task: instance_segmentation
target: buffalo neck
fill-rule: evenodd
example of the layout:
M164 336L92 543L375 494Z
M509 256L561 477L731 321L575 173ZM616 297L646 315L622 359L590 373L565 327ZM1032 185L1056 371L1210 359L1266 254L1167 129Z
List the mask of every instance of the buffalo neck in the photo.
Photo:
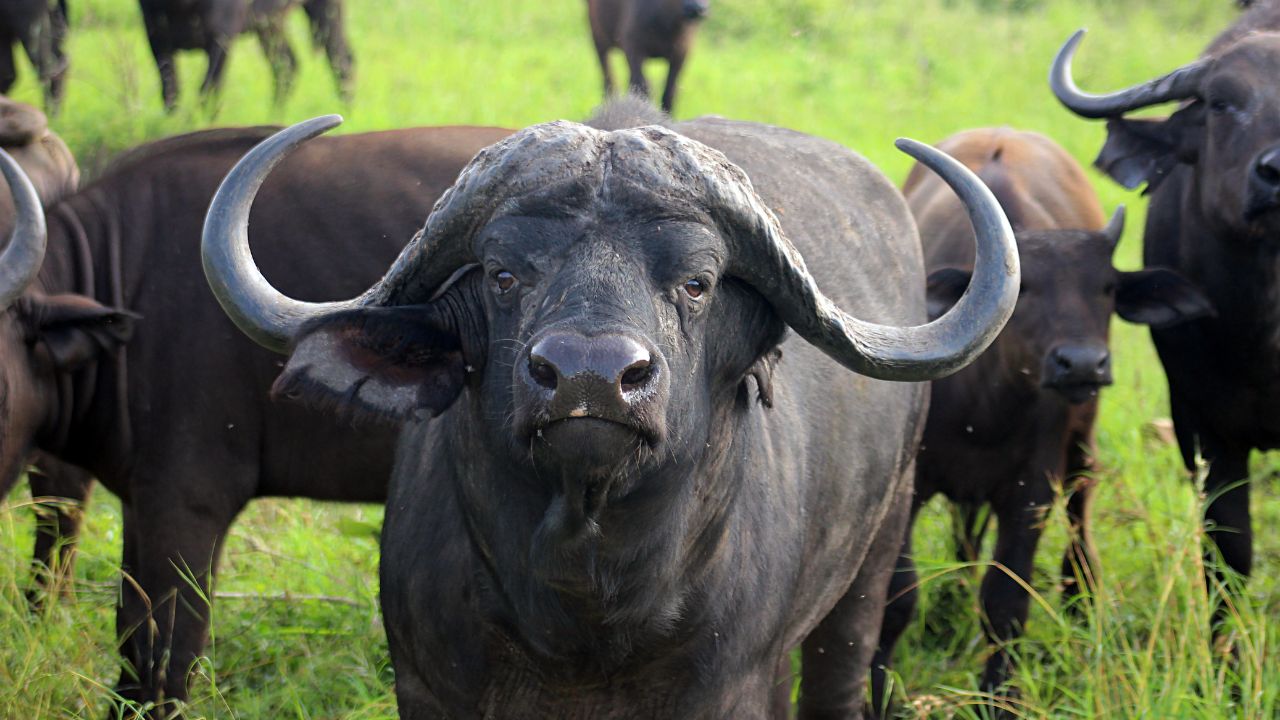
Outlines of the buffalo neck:
M457 492L474 549L484 566L489 590L488 620L519 641L523 654L568 685L592 682L590 678L614 677L625 668L672 659L688 647L715 635L714 624L733 594L719 591L734 579L726 575L728 546L738 510L738 484L725 471L725 459L734 453L734 438L740 418L730 411L703 436L682 438L683 447L662 449L667 462L625 470L633 475L615 479L613 485L628 491L608 498L590 530L567 540L546 529L564 499L555 486L570 479L551 481L525 462L508 462L505 451L482 442L458 455L469 460L456 468ZM468 432L464 422L458 422L452 434L459 447L475 444L485 434Z
M125 472L132 433L128 415L125 348L119 348L106 358L69 372L58 372L49 401L50 406L38 445L43 449L94 472L104 482ZM46 255L35 288L46 295L75 294L88 297L108 307L126 307L121 220L101 191L92 188L75 194L54 206L46 213L48 240Z
M1176 267L1208 296L1216 312L1216 317L1200 321L1214 339L1214 346L1233 351L1215 353L1224 361L1240 361L1251 375L1259 371L1272 375L1280 370L1280 339L1275 333L1280 311L1280 238L1261 238L1220 224L1204 216L1196 192L1201 183L1191 180L1153 198L1147 229L1147 244L1159 233L1174 233L1176 238ZM1180 205L1176 227L1169 227L1160 221L1168 213L1170 200ZM1160 264L1147 250L1147 265Z

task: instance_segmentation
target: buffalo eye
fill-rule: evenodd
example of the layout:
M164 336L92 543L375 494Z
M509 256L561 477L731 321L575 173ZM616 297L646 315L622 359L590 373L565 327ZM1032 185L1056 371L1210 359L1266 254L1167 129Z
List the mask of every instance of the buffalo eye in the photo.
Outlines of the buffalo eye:
M703 295L707 288L704 282L696 278L693 278L686 281L683 286L684 293L693 299L697 299Z
M1220 98L1211 100L1209 106L1211 111L1216 114L1224 114L1228 112L1232 109L1232 104L1228 101Z
M497 294L504 294L511 290L518 281L510 271L500 269L493 272L491 275Z

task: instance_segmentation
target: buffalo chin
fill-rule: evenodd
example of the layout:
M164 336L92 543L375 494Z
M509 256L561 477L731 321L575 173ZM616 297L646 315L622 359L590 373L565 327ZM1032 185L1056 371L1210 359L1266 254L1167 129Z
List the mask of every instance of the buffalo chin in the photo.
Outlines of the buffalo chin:
M1069 404L1078 405L1096 399L1101 389L1105 385L1092 383L1083 383L1079 384L1046 386L1061 395Z

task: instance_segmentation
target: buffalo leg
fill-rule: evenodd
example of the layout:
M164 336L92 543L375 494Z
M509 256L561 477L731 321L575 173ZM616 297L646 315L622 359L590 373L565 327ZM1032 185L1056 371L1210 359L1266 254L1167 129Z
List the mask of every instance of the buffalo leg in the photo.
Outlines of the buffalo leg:
M803 642L800 705L797 717L803 720L861 717L866 707L867 672L877 651L886 598L891 583L897 579L893 569L902 548L911 513L911 478L914 472L909 472L899 483L900 488L850 587L835 606Z
M897 642L913 617L918 601L918 577L913 559L912 530L909 524L887 593L883 619L876 651L871 665L871 700L870 717L891 716L891 696L888 685L888 672L892 666L893 652Z
M34 563L37 588L31 599L35 602L55 590L65 595L70 591L78 532L93 481L91 475L81 469L41 453L33 460L37 470L28 475L33 499L36 503L37 525L34 549ZM43 499L56 499L56 502L42 502Z
M1018 493L995 509L997 520L997 539L993 559L998 565L988 569L983 578L980 595L988 639L996 646L986 664L980 686L985 691L993 691L1003 685L1009 675L1010 661L1005 645L1020 636L1028 615L1030 596L1018 580L1029 583L1031 579L1035 553L1043 528L1042 512L1050 506L1051 492L1046 473L1026 483L1026 487L1040 492Z
M661 107L664 112L671 114L673 107L677 89L677 82L685 60L685 52L678 52L669 57L669 65L663 95L661 101Z
M610 47L608 42L597 37L595 40L595 45L599 63L601 68L603 83L603 89L604 97L607 99L613 95L615 90L614 81L611 69L609 63L608 55Z
M205 48L208 59L208 64L206 72L201 88L201 94L206 106L216 109L221 89L228 51L232 38L214 38Z
M625 53L629 68L630 76L629 87L631 92L642 97L649 97L649 87L646 79L643 73L643 62L644 58L643 54L628 49Z
M167 26L167 19L152 13L143 13L148 40L157 68L161 83L162 99L165 110L171 113L176 107L179 91L174 60L174 49Z
M1079 610L1079 604L1075 602L1081 591L1080 582L1084 583L1084 590L1093 591L1097 565L1089 532L1088 518L1095 481L1089 473L1093 470L1093 443L1091 434L1087 436L1073 437L1068 448L1066 473L1068 480L1066 487L1070 492L1066 508L1069 526L1069 543L1062 562L1063 600L1069 610L1074 612Z
M288 96L293 86L297 68L297 60L287 40L282 15L264 21L255 29L261 46L272 71L274 86L274 101L278 104L283 102Z
M201 493L168 486L142 486L134 485L132 502L125 508L125 575L117 616L117 628L125 661L117 691L123 699L143 703L186 699L188 673L202 652L207 636L213 578L223 539L242 503L229 502L224 498L197 496ZM214 482L192 484L197 488L217 487Z
M1209 500L1206 508L1207 538L1212 546L1206 549L1207 567L1215 568L1206 580L1226 588L1229 576L1222 566L1234 573L1247 578L1251 571L1252 561L1252 539L1248 479L1248 448L1225 447L1206 441L1204 450L1210 469L1204 487ZM1218 629L1230 614L1225 600L1220 600L1214 614L1214 626ZM1214 556L1213 545L1221 556L1221 564Z
M16 67L13 55L13 49L10 41L6 39L0 39L0 94L8 94L17 78Z
M354 89L354 59L345 34L345 24L340 0L309 0L302 5L308 17L314 41L318 47L323 47L335 79L340 98L347 103L351 102Z

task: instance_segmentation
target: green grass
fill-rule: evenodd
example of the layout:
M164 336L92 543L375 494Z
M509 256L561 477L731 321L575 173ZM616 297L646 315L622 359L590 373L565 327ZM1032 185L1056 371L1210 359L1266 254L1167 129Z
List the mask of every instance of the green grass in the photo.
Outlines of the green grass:
M1192 58L1233 15L1229 0L920 0L916 2L850 2L846 0L722 0L715 5L686 71L677 110L680 117L710 113L780 124L835 139L865 154L896 180L904 176L910 161L891 147L899 134L934 141L966 127L1003 124L1047 132L1086 165L1100 146L1103 129L1060 110L1046 90L1047 66L1057 45L1079 25L1092 29L1081 51L1077 76L1084 87L1108 90L1156 75ZM1034 718L1272 718L1280 716L1280 639L1272 619L1280 615L1280 540L1270 530L1280 519L1270 459L1255 461L1256 572L1236 604L1235 635L1240 661L1234 669L1216 660L1207 635L1209 607L1202 581L1200 500L1171 449L1143 430L1150 420L1167 415L1164 378L1144 330L1116 322L1114 334L1116 386L1105 393L1099 436L1101 471L1093 524L1102 560L1097 598L1083 623L1064 618L1054 586L1065 535L1060 511L1051 516L1032 583L1039 592L1019 655L1017 712ZM116 152L142 141L213 124L284 123L339 110L349 118L343 131L454 123L517 126L553 119L585 117L599 98L600 83L581 3L532 0L454 4L421 0L351 0L347 3L359 74L356 100L343 109L322 59L310 52L300 17L290 27L302 64L297 91L282 107L273 107L266 64L252 39L234 47L219 115L209 118L195 95L205 62L196 54L181 57L182 111L166 116L135 4L122 0L81 0L73 3L72 70L64 112L56 124L90 174ZM242 516L227 544L215 612L213 640L196 682L191 715L222 718L394 718L389 665L376 602L377 508L262 499ZM32 618L23 599L32 529L25 485L0 508L0 717L101 717L118 671L112 617L121 531L118 502L97 491L88 512L73 601L57 603ZM920 520L915 540L924 583L920 614L901 642L897 667L912 717L983 717L975 681L985 654L973 597L975 571L951 564L945 508L935 503ZM1105 207L1129 203L1130 220L1118 265L1137 267L1145 202L1092 173ZM33 102L39 94L26 65L15 96Z

